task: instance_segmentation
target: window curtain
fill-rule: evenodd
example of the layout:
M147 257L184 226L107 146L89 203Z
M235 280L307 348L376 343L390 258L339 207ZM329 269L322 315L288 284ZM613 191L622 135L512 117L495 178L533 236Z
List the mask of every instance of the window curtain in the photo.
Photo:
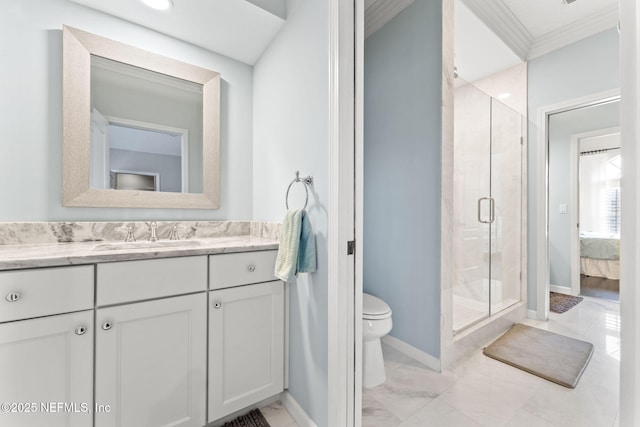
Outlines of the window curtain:
M580 232L585 232L603 234L619 234L620 192L620 161L619 148L603 152L591 153L581 153L579 167L580 227Z

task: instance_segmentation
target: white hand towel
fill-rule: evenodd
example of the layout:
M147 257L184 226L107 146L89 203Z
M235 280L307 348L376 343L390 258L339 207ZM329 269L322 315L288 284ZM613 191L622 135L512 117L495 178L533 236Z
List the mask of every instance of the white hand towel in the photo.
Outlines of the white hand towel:
M301 234L303 210L289 210L286 215L282 225L278 254L275 269L275 276L284 281L290 282L296 273L300 243L300 238Z

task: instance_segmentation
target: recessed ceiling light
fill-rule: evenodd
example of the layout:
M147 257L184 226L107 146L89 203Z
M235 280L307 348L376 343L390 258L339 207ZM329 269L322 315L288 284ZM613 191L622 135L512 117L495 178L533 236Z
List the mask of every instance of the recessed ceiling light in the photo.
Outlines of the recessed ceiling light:
M149 7L150 7L156 10L167 10L173 7L175 5L174 4L173 0L142 0L143 3Z

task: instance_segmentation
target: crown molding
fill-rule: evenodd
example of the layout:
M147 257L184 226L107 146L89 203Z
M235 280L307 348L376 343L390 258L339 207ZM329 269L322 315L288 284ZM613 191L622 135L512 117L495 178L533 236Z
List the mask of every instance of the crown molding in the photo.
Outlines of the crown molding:
M376 0L370 7L365 10L365 22L364 35L365 39L369 37L402 11L414 2L414 0Z
M105 71L112 74L106 74L102 77L109 80L118 81L118 75L122 75L145 81L162 85L193 93L202 94L203 90L202 84L148 70L143 68L102 57L95 55L91 55L91 68Z
M534 40L530 47L527 55L527 59L532 59L540 56L568 45L606 30L616 27L619 21L619 14L617 5L613 5L596 13L560 29L553 31Z
M529 32L502 0L462 0L464 4L502 40L519 57L523 60L526 60L533 38Z

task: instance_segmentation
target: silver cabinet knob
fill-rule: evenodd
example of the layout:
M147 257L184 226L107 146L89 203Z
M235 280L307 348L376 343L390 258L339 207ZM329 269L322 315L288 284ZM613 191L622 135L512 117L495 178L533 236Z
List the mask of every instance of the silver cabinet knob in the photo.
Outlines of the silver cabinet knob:
M19 300L21 296L18 292L11 292L6 296L6 300L9 302L15 302Z
M222 306L222 302L220 301L216 301L213 303L213 307L216 309L220 309Z
M113 325L111 321L107 321L102 324L101 328L106 331L111 329Z
M249 272L254 272L256 268L255 265L251 264L247 266L247 268Z
M83 335L87 332L87 328L84 326L80 326L75 329L75 334L81 336L79 335Z

